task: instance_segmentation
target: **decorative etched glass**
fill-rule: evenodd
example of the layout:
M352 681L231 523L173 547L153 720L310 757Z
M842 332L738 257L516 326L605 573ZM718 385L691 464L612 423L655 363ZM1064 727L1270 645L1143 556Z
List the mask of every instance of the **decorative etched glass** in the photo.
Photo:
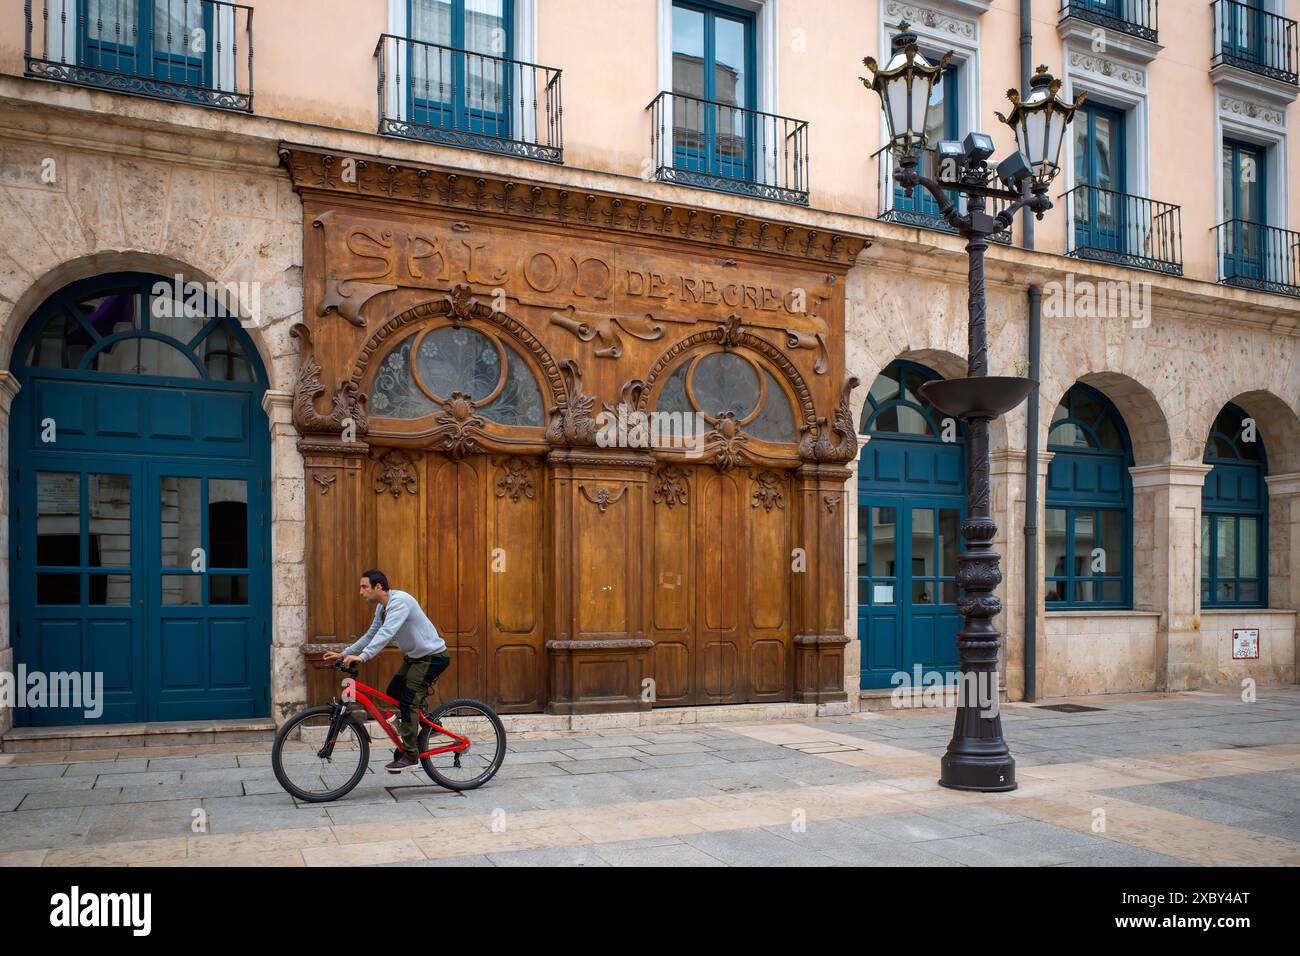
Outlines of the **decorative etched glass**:
M496 387L501 375L500 358L496 348L488 337L472 329L446 326L431 330L421 341L417 358L417 371L420 379L430 391L444 399L449 399L453 392L465 393L475 400L487 398Z
M514 349L507 346L507 378L501 393L492 401L478 410L483 417L506 425L531 426L542 426L544 422L544 411L541 392L534 377L523 360Z

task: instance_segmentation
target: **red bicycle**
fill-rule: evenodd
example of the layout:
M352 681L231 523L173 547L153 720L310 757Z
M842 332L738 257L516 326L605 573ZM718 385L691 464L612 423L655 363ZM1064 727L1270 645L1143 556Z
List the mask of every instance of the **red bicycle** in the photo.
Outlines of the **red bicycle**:
M331 666L351 676L344 693L327 704L310 707L294 715L277 731L272 750L272 766L278 782L294 797L309 802L324 802L342 798L358 784L369 769L370 736L362 721L361 705L399 749L402 745L390 718L398 713L399 701L357 680L357 669L336 662ZM430 716L420 709L419 755L422 767L434 782L452 791L472 790L487 783L500 768L506 752L506 734L499 716L485 703L471 699L456 699L439 706ZM372 698L377 698L392 708L382 714Z

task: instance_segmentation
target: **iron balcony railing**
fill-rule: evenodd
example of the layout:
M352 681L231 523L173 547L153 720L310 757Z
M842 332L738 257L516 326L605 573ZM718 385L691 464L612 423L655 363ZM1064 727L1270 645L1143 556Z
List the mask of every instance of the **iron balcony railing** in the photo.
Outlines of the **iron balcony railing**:
M1297 73L1297 22L1263 10L1254 3L1246 3L1235 0L1215 0L1212 5L1214 29L1213 66L1227 65L1294 85L1300 84L1300 77Z
M1109 262L1174 275L1183 275L1181 224L1181 210L1179 206L1086 185L1078 185L1064 194L1070 233L1067 254L1077 258Z
M1061 0L1060 12L1062 21L1072 17L1153 42L1158 42L1158 0Z
M1220 281L1225 284L1300 297L1300 233L1242 220L1230 220L1216 226Z
M38 5L25 0L25 72L29 76L155 98L238 111L252 112L253 79L252 7L220 0L43 0Z
M808 204L809 182L808 123L804 121L715 102L679 93L661 92L647 107L652 119L652 151L658 180L803 205Z
M917 186L909 198L893 179L894 161L887 145L871 155L876 161L879 220L955 234L956 230L941 215L938 204L923 187ZM937 179L934 163L936 154L932 148L922 152L919 173L932 179ZM995 216L1009 204L1005 200L993 198L986 200L986 212ZM1012 241L1012 231L1008 228L989 237L991 241L1009 245ZM964 210L965 198L951 191L949 198Z
M378 63L378 130L382 134L557 163L563 161L561 71L549 67L383 33L373 53Z

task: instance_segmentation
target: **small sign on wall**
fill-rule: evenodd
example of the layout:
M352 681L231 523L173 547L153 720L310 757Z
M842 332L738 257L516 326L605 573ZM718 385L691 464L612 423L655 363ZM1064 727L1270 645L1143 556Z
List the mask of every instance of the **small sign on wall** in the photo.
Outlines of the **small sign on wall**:
M1233 628L1232 633L1232 659L1259 659L1259 628Z

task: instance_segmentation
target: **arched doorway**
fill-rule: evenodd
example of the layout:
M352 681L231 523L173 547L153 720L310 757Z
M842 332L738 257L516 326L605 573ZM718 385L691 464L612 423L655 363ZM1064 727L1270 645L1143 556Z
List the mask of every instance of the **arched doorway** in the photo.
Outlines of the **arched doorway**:
M965 441L960 422L945 418L917 392L924 382L940 378L936 372L911 362L895 361L880 373L869 392L860 431L871 436L860 454L858 481L858 633L862 645L861 684L863 690L893 686L892 675L914 669L956 671L958 660L955 636L962 623L956 611L956 557L961 547L960 526L965 513Z
M37 309L19 337L13 363L20 386L11 417L12 577L16 662L45 673L103 673L103 723L269 716L270 711L269 434L261 403L266 377L248 335L199 286L145 273L117 273L74 282L54 294ZM18 708L17 726L78 724L88 719L82 708Z
M1127 609L1132 603L1132 479L1129 469L1134 463L1128 431L1118 409L1103 393L1082 382L1071 386L1054 412L1047 446L1053 454L1048 473L1045 516L1046 602L1050 609L1106 607Z
M1239 406L1229 403L1223 407L1212 426L1202 461L1212 467L1203 485L1201 531L1201 601L1203 607L1267 607L1268 508L1266 483L1267 459L1264 443L1253 420Z

